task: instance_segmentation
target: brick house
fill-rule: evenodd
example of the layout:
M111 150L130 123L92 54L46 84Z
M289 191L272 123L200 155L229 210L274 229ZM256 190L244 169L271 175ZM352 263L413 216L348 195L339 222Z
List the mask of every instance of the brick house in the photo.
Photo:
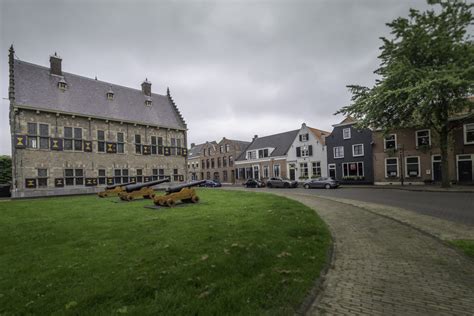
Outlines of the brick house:
M328 172L329 176L336 179L344 184L372 184L374 180L372 149L372 131L369 129L358 129L355 124L357 123L353 118L348 117L338 124L333 125L333 130L330 135L326 137Z
M255 136L252 141L248 146L241 154L236 161L235 165L237 182L243 183L247 179L267 179L271 177L288 177L287 158L288 152L300 130L300 129L262 137Z
M10 125L12 141L12 170L13 176L12 197L20 197L94 193L107 184L121 183L133 181L139 182L168 177L175 181L184 181L186 176L187 137L186 124L168 90L165 95L152 93L150 82L146 79L138 90L80 76L62 71L62 60L56 54L50 57L50 68L14 59L13 45L9 52L9 73Z
M309 178L326 177L327 175L327 158L325 138L331 133L310 127L309 128L304 122L288 151L287 158L287 172L290 180L297 180L302 181Z
M201 179L207 179L216 180L223 183L235 183L236 178L234 164L235 160L249 144L249 142L237 140L228 139L224 137L221 141L217 142L213 141L204 143L201 148L200 154L201 164Z
M196 145L197 144L192 143L188 151L188 179L194 181L203 179L202 172L201 160L202 148L204 144L200 144Z

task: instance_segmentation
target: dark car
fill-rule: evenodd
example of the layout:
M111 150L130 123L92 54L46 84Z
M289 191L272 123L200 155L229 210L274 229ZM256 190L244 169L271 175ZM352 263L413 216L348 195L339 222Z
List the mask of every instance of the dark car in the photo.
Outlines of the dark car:
M216 180L206 180L206 182L199 185L201 187L220 187L222 186L220 182Z
M339 187L339 182L332 178L328 177L321 177L314 179L310 179L306 181L305 182L303 186L306 189L314 188L318 188L333 189Z
M243 183L244 186L248 188L258 188L263 187L265 186L264 182L257 180L253 179L249 179Z
M271 178L267 181L266 186L269 188L296 188L298 185L298 183L299 182L281 178L280 178L275 177Z

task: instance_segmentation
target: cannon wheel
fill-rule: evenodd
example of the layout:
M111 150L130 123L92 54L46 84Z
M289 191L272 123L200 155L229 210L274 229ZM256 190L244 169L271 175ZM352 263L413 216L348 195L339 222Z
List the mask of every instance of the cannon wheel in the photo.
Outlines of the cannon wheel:
M193 195L195 196L192 196L191 201L192 203L196 203L199 202L199 197L197 195Z
M172 207L175 206L175 201L172 199L168 199L167 201L166 199L166 204L168 207Z

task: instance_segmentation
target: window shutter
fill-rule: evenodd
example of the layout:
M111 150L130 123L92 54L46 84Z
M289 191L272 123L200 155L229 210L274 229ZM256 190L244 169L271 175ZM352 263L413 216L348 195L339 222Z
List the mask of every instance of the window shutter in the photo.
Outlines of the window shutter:
M299 140L301 143L302 139L302 135L299 135Z
M309 140L309 134L307 132L306 136L306 139Z
M297 157L301 157L301 151L300 147L296 147L296 155ZM300 137L301 139L301 136Z
M309 156L312 156L313 154L312 145L310 145L308 146L309 152Z

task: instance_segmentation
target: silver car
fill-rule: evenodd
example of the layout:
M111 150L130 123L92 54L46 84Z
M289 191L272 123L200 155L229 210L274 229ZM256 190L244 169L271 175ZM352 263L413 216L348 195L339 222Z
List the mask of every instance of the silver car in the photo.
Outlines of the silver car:
M314 179L310 179L306 181L305 182L303 186L306 189L314 188L318 188L333 189L339 187L339 182L332 178L328 177L321 177Z
M266 183L266 186L269 188L295 188L298 186L298 182L297 181L293 181L286 179L279 178L277 177L272 177L274 178L270 178Z

